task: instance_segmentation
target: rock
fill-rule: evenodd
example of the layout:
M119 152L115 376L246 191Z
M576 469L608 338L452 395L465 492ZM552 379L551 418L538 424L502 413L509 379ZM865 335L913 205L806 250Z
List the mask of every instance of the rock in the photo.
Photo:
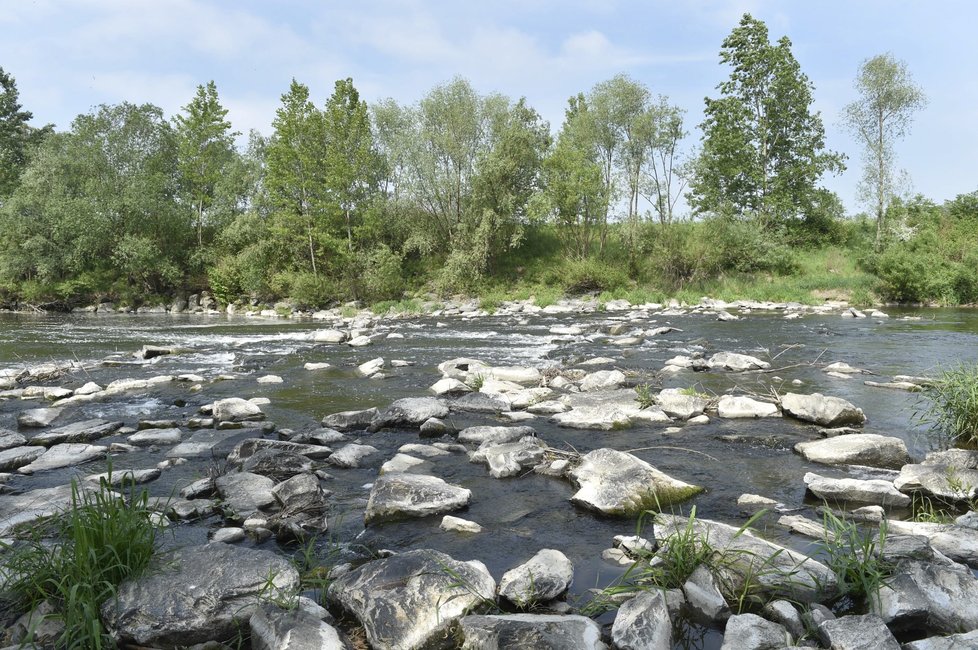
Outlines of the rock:
M449 377L444 377L431 386L429 390L437 396L445 395L459 395L472 392L472 388L459 380Z
M82 386L74 390L73 393L76 396L82 396L93 395L102 391L103 391L103 387L94 382L87 382Z
M440 447L433 445L413 443L407 443L398 448L398 452L406 454L411 454L423 457L432 457L449 456L451 452Z
M470 461L475 462L484 462L488 465L491 477L498 478L517 476L533 469L542 462L547 445L534 437L527 437L515 442L499 444L485 444L470 455Z
M4 429L0 429L0 451L1 451L24 445L27 443L26 438L18 433Z
M442 530L474 534L482 532L482 526L474 522L449 515L445 515L442 520L440 527Z
M939 637L933 637L904 644L903 650L972 650L978 646L978 630L970 632Z
M19 526L31 523L39 519L53 516L63 512L71 506L73 486L69 484L50 488L43 488L31 490L20 494L5 494L0 500L0 537L9 536ZM78 489L84 494L95 489L91 486L83 483L78 485Z
M357 368L357 372L364 377L369 377L378 373L385 367L386 363L385 359L381 357L376 358L359 365Z
M607 646L601 640L601 628L592 619L576 615L516 614L487 616L471 615L460 619L463 639L462 650L480 650L492 648L522 648L538 650L606 650Z
M558 400L545 400L547 401L538 402L527 407L527 411L533 414L546 415L551 415L569 411L571 407Z
M672 650L672 626L668 607L662 591L650 590L641 592L621 605L615 617L611 633L615 648L622 650Z
M537 368L516 366L490 367L484 376L503 381L508 381L523 385L537 385L542 381L543 377L541 373Z
M482 445L491 444L500 444L514 442L528 436L535 436L536 432L532 427L526 426L475 426L466 428L459 432L458 437L459 442Z
M260 438L248 438L238 443L227 456L227 461L236 464L242 464L255 454L264 451L276 451L305 456L312 459L322 459L327 457L332 453L329 448L320 445L308 444L282 440L272 440Z
M918 535L926 537L929 541L933 548L955 561L964 563L974 568L978 568L978 537L973 529L956 525L925 522L916 522L888 520L888 532L906 535Z
M604 405L586 406L573 408L569 411L557 414L552 417L551 421L561 427L579 429L602 430L607 431L628 428L631 424L631 417L619 406L615 404L608 404Z
M858 425L864 423L866 419L863 411L844 399L815 393L808 395L792 393L787 393L781 397L780 405L784 413L801 420L812 422L824 427L834 427L853 424Z
M715 354L709 359L708 363L711 368L716 368L736 372L752 370L766 369L770 368L770 364L752 356L742 354L727 352L721 352Z
M978 579L969 571L960 568L941 566L931 561L905 561L900 564L894 575L883 582L876 601L876 608L883 620L892 630L919 632L926 631L932 634L949 634L961 631L978 629Z
M792 637L783 626L754 614L747 613L731 616L726 625L721 650L778 650L794 644Z
M660 514L655 517L654 534L659 545L667 543L671 536L689 531L703 539L708 539L710 544L718 553L718 562L714 563L723 592L740 593L746 580L751 580L758 593L789 599L799 602L821 602L836 595L838 585L835 575L824 565L809 557L755 536L749 531L711 520Z
M265 416L259 406L250 401L239 398L228 398L213 402L212 411L214 419L218 421L227 421L236 422L262 420Z
M78 465L97 459L104 458L108 451L108 447L81 443L66 443L52 446L44 453L30 463L20 467L17 471L22 474L31 474L36 472Z
M371 337L364 335L360 335L362 336L357 336L346 342L346 344L352 347L363 347L367 346L372 345L373 341Z
M116 643L160 647L185 646L234 636L240 627L246 624L262 599L290 598L299 590L299 575L288 559L270 551L240 548L218 542L205 545L185 547L156 556L149 570L138 578L121 583L116 598L108 600L102 608L102 616Z
M689 394L680 389L673 388L661 390L656 399L660 407L666 415L682 420L687 420L703 413L708 403L706 399L695 394Z
M805 474L803 479L808 489L816 496L827 501L871 504L886 507L908 507L911 503L910 497L897 490L892 482L884 480L861 480L849 478L837 479L829 478L810 472Z
M548 602L556 599L568 590L573 580L574 572L573 564L561 551L550 549L543 549L526 562L506 572L499 581L498 594L521 609L535 604Z
M928 453L922 464L927 465L938 465L947 467L951 467L958 470L978 469L978 451L974 450L956 449L958 448Z
M793 604L785 600L773 600L763 606L762 612L767 619L783 626L796 640L806 635L807 631L799 613Z
M404 472L422 474L429 474L433 467L432 463L426 460L402 453L397 453L390 459L383 463L380 468L378 474L385 474L399 472Z
M266 375L259 377L256 381L260 384L279 384L284 382L284 380L281 376L275 375Z
M768 508L777 508L780 504L776 501L772 499L758 495L748 494L741 494L737 500L737 505L742 508L752 511Z
M215 482L215 487L223 500L225 508L234 514L237 519L243 520L252 515L275 505L276 501L272 492L275 482L267 477L246 472L236 472L216 477Z
M684 501L701 492L703 488L674 479L634 456L624 452L605 448L592 451L582 457L579 465L568 472L567 476L579 489L571 498L572 502L608 515L635 515L648 509L664 507Z
M308 371L314 371L327 369L332 367L331 363L323 362L308 362L304 364L303 368Z
M49 408L45 408L29 409L22 412L18 415L17 420L19 426L25 428L40 428L48 426L63 412L62 408L53 407Z
M869 434L852 434L819 440L796 443L794 449L809 461L831 465L862 465L879 468L899 469L910 460L905 443L900 438Z
M900 650L901 646L879 616L873 615L846 616L822 622L818 627L818 635L822 641L833 650Z
M894 481L895 488L902 492L909 493L919 492L928 496L949 501L970 500L978 496L978 470L972 469L960 469L952 465L922 464L907 464L902 467L899 476Z
M104 481L108 486L117 487L135 484L143 484L158 479L162 471L158 468L150 468L148 469L126 469L86 476L85 480L97 485Z
M326 595L329 602L350 612L363 626L370 647L396 648L403 650L414 650L431 645L446 634L462 616L471 611L476 611L494 598L495 583L485 566L479 561L460 562L443 553L427 549L419 549L368 562L340 576L330 584Z
M378 410L374 407L369 409L339 412L325 416L322 421L322 426L330 428L340 432L345 432L353 430L366 429L378 414Z
M623 372L616 370L606 370L594 372L585 376L580 385L581 390L586 392L615 388L622 385L627 380Z
M177 444L182 440L182 435L179 428L169 428L167 429L147 429L131 435L127 438L128 442L134 445L141 446L164 445L172 445Z
M316 508L322 505L325 494L320 486L318 478L309 473L303 473L292 477L274 486L271 491L272 495L284 510L293 510Z
M18 446L0 451L0 472L6 472L14 470L29 464L46 452L46 448L41 446Z
M110 422L99 419L92 419L63 426L35 435L31 440L32 444L48 446L61 443L82 442L90 442L101 438L110 435L123 426L123 422Z
M277 449L261 449L246 459L242 465L242 471L269 477L276 481L282 481L295 475L312 471L312 461L308 457L289 451Z
M510 402L505 399L499 394L493 394L481 392L474 392L462 396L454 400L451 405L452 410L479 413L498 413L507 412L512 409Z
M332 329L325 330L318 330L313 333L312 340L317 343L324 343L339 344L345 342L347 339L347 334L343 331Z
M835 362L824 367L821 371L828 373L853 374L861 374L866 372L865 370L853 367L847 363L843 362Z
M268 602L259 607L252 615L249 622L251 635L250 640L252 650L344 650L349 647L341 638L339 632L324 620L322 615L300 604L295 610L284 610ZM320 609L315 603L310 603L313 607ZM328 615L323 609L323 614Z
M420 398L407 398L396 400L384 410L374 415L369 424L368 431L378 431L383 428L398 427L418 427L430 418L446 418L449 413L449 408L445 401L432 397L422 397ZM323 426L334 426L324 419ZM333 427L342 430L338 427Z
M832 536L823 525L817 522L800 515L784 515L778 519L778 524L790 530L795 533L818 540L826 540Z
M441 419L432 417L427 419L421 425L419 429L419 434L424 437L438 437L446 434L450 432L450 427Z
M365 524L442 514L463 508L471 501L471 491L448 483L441 479L432 476L396 473L380 475L375 481L371 490L365 514Z
M378 449L369 445L350 443L335 451L327 460L331 465L342 468L354 468L359 467L362 461L369 456L378 452Z
M764 402L741 396L724 395L720 398L718 406L718 415L722 418L746 418L779 417L780 413L776 405L768 402Z
M721 624L730 617L731 611L725 599L718 586L716 578L705 565L700 565L695 568L684 584L682 589L685 595L687 607L693 612L695 617L714 625Z
M169 458L192 458L197 457L218 458L224 458L230 450L228 447L233 440L249 435L247 431L237 429L231 430L200 430L193 433L189 438L170 449L165 456ZM218 452L223 448L223 453Z

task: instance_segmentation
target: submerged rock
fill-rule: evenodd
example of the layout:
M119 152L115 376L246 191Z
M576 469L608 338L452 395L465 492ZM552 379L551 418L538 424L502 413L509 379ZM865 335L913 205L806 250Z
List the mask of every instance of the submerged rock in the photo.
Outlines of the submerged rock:
M391 473L378 476L371 490L365 514L365 524L369 525L373 523L440 514L460 509L468 505L472 494L470 490L450 484L439 478L433 476L399 473Z
M792 393L788 393L782 396L780 403L783 413L804 421L812 422L824 427L837 427L845 425L859 425L864 423L866 419L863 411L844 399L815 393L809 395Z
M532 648L536 650L604 650L608 647L601 641L601 628L592 619L577 615L511 614L486 616L470 615L461 619L462 645L463 650L481 650L491 648Z

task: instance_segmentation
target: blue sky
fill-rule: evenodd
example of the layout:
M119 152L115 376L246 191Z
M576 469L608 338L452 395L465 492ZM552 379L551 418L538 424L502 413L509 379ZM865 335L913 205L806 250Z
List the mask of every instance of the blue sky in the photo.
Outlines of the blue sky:
M721 43L745 11L766 22L774 39L787 34L797 59L815 86L815 108L823 114L830 147L849 155L849 169L841 177L825 178L825 185L838 192L850 210L856 211L860 151L838 124L841 108L855 97L851 84L861 61L886 51L905 61L930 102L916 117L911 134L898 146L899 164L911 174L912 189L938 201L978 189L978 5L975 1L815 0L798 1L618 0L366 0L342 2L303 0L0 0L0 66L15 76L24 107L34 113L37 125L50 122L66 130L75 116L103 103L153 102L172 115L190 100L197 85L214 80L236 130L268 132L280 97L293 77L308 85L320 106L332 91L336 79L350 77L368 102L391 96L403 104L416 101L435 85L461 74L481 92L500 92L514 98L523 97L558 129L568 97L623 72L687 110L690 146L698 141L703 101L727 74L717 58Z

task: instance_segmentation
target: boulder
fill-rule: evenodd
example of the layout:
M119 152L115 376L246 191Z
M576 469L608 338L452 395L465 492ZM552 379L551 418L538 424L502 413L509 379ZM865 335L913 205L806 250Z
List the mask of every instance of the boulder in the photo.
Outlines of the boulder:
M475 534L483 531L482 526L475 522L445 514L439 527L443 530Z
M770 364L755 357L738 353L726 352L715 353L709 360L708 363L711 368L737 372L770 368Z
M586 392L616 388L625 383L626 379L625 374L618 370L604 370L595 372L589 374L583 378L580 384L580 389Z
M345 342L348 337L347 333L336 329L327 329L325 330L318 330L312 333L312 340L317 343L322 343L339 344Z
M327 460L331 465L342 468L354 468L359 467L362 461L369 456L378 452L378 449L370 445L366 445L350 443L336 450Z
M256 513L275 505L276 501L272 492L275 482L270 478L256 474L245 472L235 472L215 478L215 486L223 501L225 508L231 512L237 519L242 520Z
M951 559L968 565L974 568L978 568L978 537L974 529L960 525L924 522L900 521L890 519L888 523L888 529L890 533L906 535L916 535L926 537L933 548Z
M0 429L0 451L1 451L24 445L28 442L21 434L5 429Z
M803 479L809 491L821 499L832 502L844 502L877 505L885 507L906 507L911 505L911 498L897 490L892 482L880 479L862 480L849 478L837 479L826 477L810 472L805 474Z
M491 477L500 478L516 476L531 470L542 462L547 448L546 444L534 437L527 437L518 441L500 444L485 444L476 451L470 454L470 461L475 462L484 462L488 465Z
M29 446L24 445L0 451L0 472L8 472L19 468L29 464L38 458L47 451L45 447L37 446Z
M127 439L129 443L138 446L167 445L171 445L178 444L182 438L181 430L178 428L170 428L166 429L147 429L131 435Z
M621 604L615 617L611 633L615 648L622 650L672 650L672 625L666 599L662 591L656 590L640 591L640 593Z
M259 450L247 458L242 465L242 471L269 477L276 481L282 481L298 474L312 472L312 460L305 456L289 451L271 448Z
M428 388L431 392L438 396L447 395L460 395L466 393L472 392L472 388L459 380L449 377L444 377Z
M33 436L31 440L32 444L48 446L62 443L83 442L90 442L101 438L110 435L123 426L123 422L110 422L99 419L91 419L59 427Z
M227 456L228 461L235 464L241 464L258 452L271 450L301 455L313 459L322 459L328 457L331 453L330 449L321 445L300 443L291 441L256 438L248 438L238 443Z
M694 617L711 625L720 626L730 617L731 611L713 573L703 564L695 568L683 585L682 590L685 596L687 608L693 613Z
M893 630L918 632L926 631L932 634L950 634L964 630L978 630L978 579L969 571L959 566L944 566L928 561L905 561L900 564L894 575L883 582L876 601L876 608L885 623Z
M540 383L543 378L543 376L537 368L516 366L500 366L498 367L492 367L485 373L487 377L502 381L508 381L523 385L536 385Z
M431 476L400 473L379 475L372 486L365 514L365 524L369 524L401 519L423 517L449 512L463 508L471 501L471 491L448 483L441 479Z
M470 443L482 445L489 444L499 444L517 441L528 436L535 436L536 432L532 427L526 426L475 426L462 429L458 435L458 441L464 443Z
M819 440L796 443L794 449L809 461L831 465L862 465L872 467L890 469L899 469L910 460L905 443L900 438L870 434L851 434Z
M743 396L724 395L720 399L718 405L718 417L732 419L743 418L780 417L777 405Z
M239 429L229 430L200 430L195 432L188 438L170 449L165 455L169 458L225 458L230 450L232 443L243 436L249 436L248 432L244 432Z
M17 527L64 512L71 505L74 486L69 484L50 488L43 488L31 490L20 494L7 494L0 498L0 537L9 536ZM92 486L80 482L78 489L83 493L95 490Z
M63 408L53 407L48 408L43 408L29 409L22 412L18 415L17 420L19 426L25 428L42 428L48 426L63 412Z
M724 632L724 636L721 650L778 650L793 645L793 639L784 627L777 623L769 621L755 614L748 613L732 616L728 619Z
M902 492L911 493L921 493L927 496L949 501L970 500L978 496L978 470L972 469L960 469L952 465L926 464L907 464L902 467L899 475L894 481L895 488Z
M246 625L261 601L294 597L299 589L299 574L287 558L269 551L242 548L219 543L185 547L156 556L149 570L136 579L127 581L119 586L116 598L109 599L102 608L102 617L115 641L120 644L172 648L233 637L242 625Z
M512 614L487 616L472 615L461 618L462 650L481 650L491 648L532 648L536 650L606 650L607 646L601 640L601 627L591 619L578 615Z
M345 650L349 647L342 639L338 631L324 619L332 619L327 611L305 597L300 597L298 606L294 609L286 610L270 603L262 604L252 615L249 621L251 635L250 640L252 650Z
M628 516L682 502L701 492L703 488L674 479L633 455L612 449L602 448L590 452L582 457L579 464L566 474L579 489L571 498L572 502L608 515Z
M903 650L972 650L978 646L978 630L970 632L937 637L932 637L904 644Z
M833 650L900 650L901 646L879 616L870 614L861 616L845 616L838 618L824 621L818 625L818 635L822 642Z
M500 394L496 393L487 393L479 391L466 394L454 400L451 404L451 410L478 413L499 413L511 411L512 407L509 401Z
M479 561L460 562L439 551L419 549L371 561L342 575L331 583L326 593L329 602L346 610L361 623L371 647L414 650L433 645L450 631L460 618L471 611L477 611L495 597L495 583L485 566Z
M32 474L36 472L78 465L97 459L104 458L108 452L108 446L90 445L83 443L65 443L52 446L45 452L27 465L19 467L17 471L22 474Z
M586 406L574 408L568 411L555 414L550 420L561 427L567 428L608 431L628 428L631 424L631 417L622 408L615 404L608 404L604 405Z
M363 410L346 411L331 414L324 417L322 421L322 426L330 428L340 432L344 432L355 430L366 429L378 414L376 407Z
M226 398L214 402L212 406L212 413L215 420L236 422L262 420L265 416L259 406L250 401L239 398Z
M526 562L506 572L499 581L498 594L521 609L535 604L548 602L556 599L568 590L573 580L574 572L573 564L562 552L552 549L543 549Z
M815 393L809 395L792 393L787 393L781 397L780 404L783 412L797 419L810 422L826 427L837 427L845 425L859 425L864 423L866 419L863 411L844 399Z
M430 418L444 418L448 416L449 410L447 403L443 400L432 397L423 397L419 398L407 398L396 400L384 410L374 415L369 424L368 431L378 431L384 428L399 427L407 427L416 428ZM324 426L333 426L324 420Z
M687 420L703 413L709 403L706 399L696 394L691 394L681 389L672 388L661 390L656 399L663 412L670 417L682 420Z
M378 474L384 474L402 472L422 474L429 474L433 468L433 464L429 461L406 454L402 453L397 453L391 458L383 463L380 468Z

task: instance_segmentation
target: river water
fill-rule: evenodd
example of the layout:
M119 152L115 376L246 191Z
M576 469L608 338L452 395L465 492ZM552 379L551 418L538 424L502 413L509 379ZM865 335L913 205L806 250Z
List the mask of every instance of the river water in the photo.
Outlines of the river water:
M133 427L141 419L188 419L202 406L222 397L268 397L272 404L262 407L277 427L300 431L318 428L323 416L337 411L385 406L397 398L428 395L428 387L440 378L436 365L462 355L492 364L568 368L595 355L614 358L614 366L663 387L689 387L718 395L734 389L761 394L780 392L820 392L849 400L866 411L865 432L899 436L918 458L930 448L927 439L911 421L918 399L909 393L864 386L863 379L886 381L893 375L928 375L944 365L978 361L978 311L946 310L890 311L891 319L843 318L837 313L786 320L781 312L753 313L735 322L718 322L715 315L641 316L626 312L551 315L518 315L383 321L382 326L403 335L362 348L314 343L312 334L325 326L319 322L204 315L42 315L0 314L0 369L73 359L85 367L58 383L71 389L91 380L104 386L115 379L195 373L207 379L197 392L178 382L77 407L63 414L56 424L96 417L122 421ZM623 570L600 559L614 535L635 533L636 521L598 517L569 503L574 488L564 480L532 474L503 480L490 478L484 465L470 464L462 453L436 459L434 474L473 491L471 507L455 514L482 524L484 532L473 536L439 530L440 517L363 527L363 509L378 466L406 442L418 442L417 432L387 431L360 435L358 440L382 450L359 469L325 468L335 477L323 485L335 493L329 533L321 547L405 550L422 547L437 548L460 560L481 559L496 579L543 548L561 549L577 569L569 601L581 602L590 588L608 586ZM792 452L793 443L818 437L810 426L790 419L720 420L667 433L663 425L641 425L615 432L562 430L540 417L528 423L550 447L585 452L602 446L631 451L673 477L707 487L705 492L680 508L685 513L694 505L698 516L740 525L746 518L735 503L740 493L760 494L811 515L802 477L808 471L843 477L843 471L810 464ZM737 351L771 361L773 372L740 374L686 371L657 379L665 360L679 354ZM105 471L105 461L97 461L71 470L12 477L3 487L8 493L66 483L70 475ZM208 472L205 460L169 469L147 487L152 495L166 497ZM669 325L680 329L631 347L614 347L601 332L624 320L627 329ZM175 526L166 544L202 543L221 521L218 517ZM166 449L115 455L114 469L151 467L165 458ZM389 368L385 380L358 376L355 366L377 357L410 362L408 367ZM0 428L17 430L17 413L39 403L0 399ZM845 380L827 376L820 368L837 360L878 374ZM148 344L185 348L187 352L157 358L152 363L136 362L131 353ZM811 550L810 543L777 528L774 516L762 530L769 538L801 550ZM489 415L453 415L452 425L499 424ZM566 337L549 334L550 327L580 324L592 334ZM703 630L687 647L714 647L718 634ZM302 368L306 362L329 362L333 368L311 372ZM259 384L256 379L269 373L283 377L282 384ZM746 437L740 443L717 439L732 434ZM219 375L234 375L232 380L210 382ZM124 441L121 435L98 442Z

